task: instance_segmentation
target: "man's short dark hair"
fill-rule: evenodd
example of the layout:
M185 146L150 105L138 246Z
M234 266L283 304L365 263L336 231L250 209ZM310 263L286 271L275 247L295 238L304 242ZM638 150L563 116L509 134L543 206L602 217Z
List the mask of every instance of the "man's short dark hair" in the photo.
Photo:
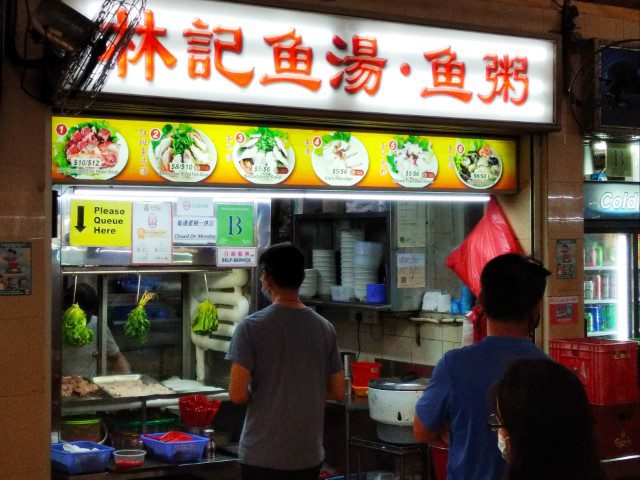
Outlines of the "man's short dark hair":
M304 256L301 250L295 246L290 244L277 244L270 247L261 255L259 264L263 271L266 272L276 285L281 288L288 288L298 290L304 279L305 274L304 269Z
M99 311L99 306L100 300L94 288L90 285L86 283L78 283L76 288L75 297L75 301L85 313L87 316L87 321L89 321L91 315L98 315ZM63 300L64 308L66 309L72 305L74 296L73 293L74 288L73 285L65 291Z
M546 277L552 273L544 268L539 261L517 254L504 254L493 259L486 264L481 274L481 291L479 300L488 317L494 320L506 322L515 322L528 320L532 311L541 300L546 287Z

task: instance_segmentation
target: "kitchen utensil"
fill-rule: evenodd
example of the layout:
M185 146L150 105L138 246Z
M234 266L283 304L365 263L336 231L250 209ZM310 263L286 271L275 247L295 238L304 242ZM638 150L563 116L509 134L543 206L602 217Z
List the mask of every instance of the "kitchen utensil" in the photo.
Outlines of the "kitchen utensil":
M219 409L221 402L217 400L209 400L205 395L199 394L179 398L179 402L180 410L184 424L190 427L208 427L213 420Z
M352 388L356 396L360 397L364 397L368 395L368 386L359 386L353 385Z
M403 381L397 378L380 378L369 381L368 399L370 416L377 424L377 435L380 440L393 443L406 444L412 444L419 443L413 435L413 426L415 406L427 386L427 379L420 379L412 381Z

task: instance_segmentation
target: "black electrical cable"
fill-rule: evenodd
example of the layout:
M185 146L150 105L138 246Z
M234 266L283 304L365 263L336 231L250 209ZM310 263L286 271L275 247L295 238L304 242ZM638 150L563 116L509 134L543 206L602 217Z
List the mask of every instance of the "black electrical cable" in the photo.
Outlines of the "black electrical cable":
M358 362L361 351L360 329L360 326L362 321L363 320L359 319L357 321L357 344L358 350L357 348L356 362L357 360Z
M44 102L45 100L37 95L29 91L26 85L26 72L27 68L32 68L34 67L29 67L27 62L31 62L30 60L26 60L22 65L22 69L20 77L20 86L23 92L28 96L34 100L40 102ZM24 0L24 4L27 16L27 23L24 34L23 39L23 60L27 59L28 43L29 31L31 23L31 11L28 2L28 0ZM40 62L40 60L35 62Z

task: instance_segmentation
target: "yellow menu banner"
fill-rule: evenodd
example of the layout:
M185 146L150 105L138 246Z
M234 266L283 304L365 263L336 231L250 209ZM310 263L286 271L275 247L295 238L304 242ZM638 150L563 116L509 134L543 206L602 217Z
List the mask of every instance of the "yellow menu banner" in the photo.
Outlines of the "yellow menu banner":
M418 191L434 190L445 191L468 190L509 192L517 190L516 141L512 139L455 137L429 134L411 135L358 131L333 131L239 125L167 122L160 120L133 120L54 117L52 123L52 172L54 182L69 182L197 184L267 188L279 185L294 188L380 189L394 189Z
M71 205L70 245L103 247L108 246L131 246L132 242L131 234L132 230L131 224L132 210L132 202L110 201L72 200Z

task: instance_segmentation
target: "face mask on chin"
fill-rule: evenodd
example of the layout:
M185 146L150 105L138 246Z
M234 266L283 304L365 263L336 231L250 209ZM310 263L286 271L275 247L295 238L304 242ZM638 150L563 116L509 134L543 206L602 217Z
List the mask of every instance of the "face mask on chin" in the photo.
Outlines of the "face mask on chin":
M498 434L498 449L499 449L504 460L508 461L508 454L507 450L506 441L504 437L499 433Z

